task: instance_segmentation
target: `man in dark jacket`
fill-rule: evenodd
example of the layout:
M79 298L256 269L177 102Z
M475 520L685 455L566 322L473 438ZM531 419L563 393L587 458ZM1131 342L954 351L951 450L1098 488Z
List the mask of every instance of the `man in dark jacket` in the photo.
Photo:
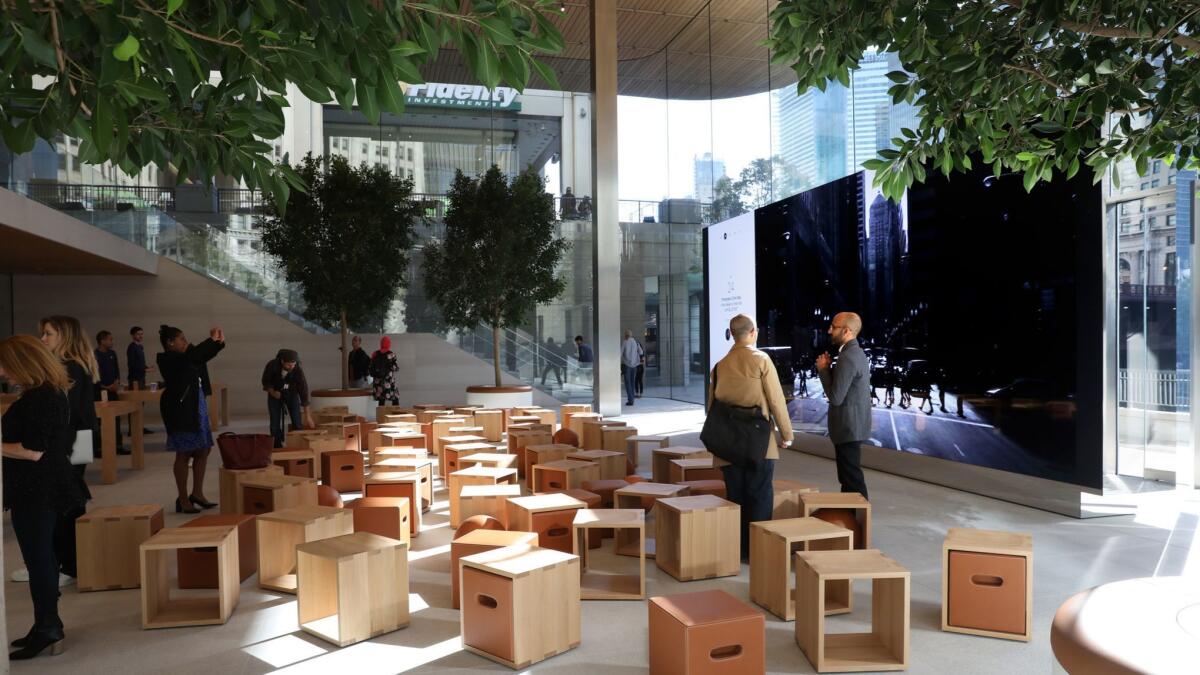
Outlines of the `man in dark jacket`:
M147 364L144 348L144 329L139 326L133 326L130 330L131 341L127 348L127 361L128 383L130 389L146 389L146 373L156 368ZM143 434L153 433L150 429L144 427Z
M352 339L352 351L348 357L348 364L350 375L350 386L353 388L367 388L370 365L370 356L361 348L362 338L356 335Z
M309 392L306 378L299 364L297 351L287 349L280 349L275 358L266 364L262 377L262 386L268 395L268 408L271 434L274 440L274 447L283 448L286 435L283 420L284 409L288 412L294 429L305 429L303 420L308 419L311 425L309 409Z
M859 492L865 499L868 495L861 464L861 443L870 439L871 425L870 379L868 360L856 339L862 328L861 318L856 313L842 312L834 317L828 332L831 339L831 346L838 350L836 365L828 352L818 355L816 366L828 403L828 426L830 438L835 447L838 478L843 492Z

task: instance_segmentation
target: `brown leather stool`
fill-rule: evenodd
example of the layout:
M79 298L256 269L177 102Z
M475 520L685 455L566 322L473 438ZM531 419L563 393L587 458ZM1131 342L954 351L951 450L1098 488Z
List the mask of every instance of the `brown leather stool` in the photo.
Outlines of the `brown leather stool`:
M362 492L364 483L364 464L362 455L359 451L345 450L323 453L320 458L323 482L339 492Z
M599 495L601 499L601 508L609 509L614 508L614 491L629 485L629 481L618 479L602 479L598 480L585 481L581 484L582 489Z
M317 485L317 497L318 505L339 508L344 506L340 493L335 489L328 485Z
M689 486L689 495L712 495L725 499L727 494L725 482L722 480L703 479L703 480L679 481L674 484Z
M256 573L258 568L257 539L255 516L240 514L224 514L199 516L185 523L181 527L237 526L238 530L239 579L243 581ZM218 567L216 559L217 553L215 548L177 549L178 584L181 589L218 589Z
M571 445L577 448L580 447L580 441L578 435L573 431L567 428L562 428L553 434L552 440L554 444L560 444Z
M723 675L728 672L749 675L765 673L765 621L762 613L720 590L652 597L649 602L649 666L652 673L667 675Z
M353 511L353 526L355 532L367 532L409 543L411 538L410 509L407 497L364 497L351 501L345 506Z

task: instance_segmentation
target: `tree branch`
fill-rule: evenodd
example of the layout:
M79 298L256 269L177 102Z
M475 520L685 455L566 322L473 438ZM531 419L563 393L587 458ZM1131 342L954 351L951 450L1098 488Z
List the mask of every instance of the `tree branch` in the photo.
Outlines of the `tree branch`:
M1200 40L1178 32L1189 17L1197 13L1200 8L1196 8L1182 18L1175 27L1161 30L1151 35L1147 36L1127 28L1106 26L1100 25L1099 19L1089 24L1070 20L1056 20L1057 24L1065 29L1082 34L1114 39L1151 40L1162 40L1169 37L1173 43L1200 54ZM1023 0L1001 0L1004 4L1019 10L1024 8Z

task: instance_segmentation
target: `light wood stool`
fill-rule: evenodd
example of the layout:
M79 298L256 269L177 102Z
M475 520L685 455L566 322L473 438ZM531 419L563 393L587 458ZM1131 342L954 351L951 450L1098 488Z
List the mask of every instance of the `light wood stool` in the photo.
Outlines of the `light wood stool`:
M700 480L724 480L723 472L713 467L713 458L698 458L673 459L669 461L668 470L669 483L679 483Z
M594 422L602 420L603 416L600 413L590 412L580 412L571 414L569 420L563 423L572 431L573 431L580 440L581 448L584 448L584 430L583 423L589 421Z
M569 553L541 548L505 547L461 558L462 574L461 632L464 649L515 669L524 669L535 663L577 647L580 641L580 575L579 558Z
M560 492L523 497L510 498L507 503L506 528L510 530L534 532L538 534L539 546L569 553L573 548L572 540L574 511L588 507L585 503Z
M474 411L474 419L475 425L480 426L483 430L481 434L488 442L493 443L499 442L503 440L504 425L504 411L491 409Z
M641 508L645 511L652 511L658 500L666 498L684 496L688 495L688 488L683 486L640 481L614 491L614 506L619 509ZM617 532L616 550L619 555L636 555L635 543L627 535L623 537L621 532ZM645 557L656 558L656 539L647 537L645 543ZM648 502L651 506L650 510L644 506ZM655 531L654 527L648 525L647 529Z
M772 519L779 520L801 517L799 494L817 492L819 486L787 480L778 479L773 481L773 502Z
M530 491L534 490L532 467L537 464L545 464L555 461L566 459L567 455L578 450L572 445L551 443L543 445L530 445L523 447L522 458L524 465L522 471L526 486Z
M669 439L667 436L655 435L633 435L625 438L626 444L625 451L632 461L635 469L639 466L639 458L641 446L643 443L655 445L659 448L665 448L669 447Z
M382 423L386 422L389 415L405 414L409 411L402 406L394 405L380 405L376 407L376 423Z
M409 500L410 514L409 520L411 537L418 537L421 529L423 493L422 474L414 473L386 473L372 474L365 479L364 490L364 497L401 497Z
M434 499L434 484L433 480L434 460L429 458L405 457L391 457L380 461L378 465L372 467L372 475L383 478L392 473L417 473L420 477L420 508L422 512L429 512Z
M195 517L182 525L183 528L200 527L236 527L238 536L239 582L247 579L257 571L257 537L255 516L240 514L228 515L203 515ZM208 547L179 549L177 555L177 582L180 589L201 588L219 588L217 550Z
M656 565L680 581L687 581L737 575L740 571L740 505L711 495L701 495L659 499L657 503L656 526Z
M226 526L171 528L162 529L140 545L142 623L143 629L225 624L238 602L240 589L239 571L238 526ZM172 598L168 578L169 561L178 551L197 548L216 548L214 558L217 587L215 595L203 597L192 596Z
M507 516L507 499L521 496L521 485L507 483L490 485L485 484L465 485L461 486L458 495L458 512L459 524L476 515L484 515L494 517L502 524L506 522Z
M361 492L363 488L364 468L363 456L358 450L345 450L338 452L323 453L320 460L322 464L321 471L324 483L340 493L345 492Z
M601 449L609 451L619 452L627 456L628 446L627 439L637 435L637 429L625 425L617 427L609 426L602 428L601 435ZM637 461L635 457L630 457L636 466Z
M267 468L238 470L223 468L219 468L219 510L221 514L243 514L241 481L246 478L251 478L266 475L284 475L283 468L272 463Z
M800 517L814 516L851 529L849 525L854 524L854 547L861 550L871 548L871 505L860 493L828 493L799 493L800 507ZM819 513L823 509L831 509L843 513L827 514L825 518ZM841 515L852 516L847 518L837 517Z
M810 550L851 550L853 532L815 518L794 518L790 519L754 522L750 524L750 599L785 621L795 620L794 576L792 566L794 552ZM825 591L825 615L839 614L851 611L850 581L839 580L828 582Z
M627 428L624 422L596 418L582 420L580 424L582 431L580 438L581 444L581 449L588 450L598 450L603 449L603 431L606 429L612 429Z
M303 630L338 646L346 646L406 627L409 623L409 579L406 543L366 532L358 532L302 544L296 547L298 586L297 590L299 623Z
M257 518L259 586L265 589L294 594L296 590L296 546L303 543L353 533L353 513L347 509L312 505L292 508L261 514Z
M317 504L317 484L315 479L297 476L277 475L264 475L241 479L243 513L254 515L300 506Z
M942 630L946 631L1023 641L1031 640L1033 583L1033 544L1031 534L961 528L950 528L943 545L942 562Z
M639 600L645 598L645 512L640 509L581 509L576 512L573 522L573 552L580 557L581 577L581 598L587 600ZM592 531L597 529L626 531L626 541L636 538L638 545L638 574L620 574L596 570L594 564L590 568L588 551L591 547Z
M701 458L712 458L711 454L703 448L680 446L671 446L671 447L652 449L652 482L665 483L670 482L670 461L676 459Z
M97 591L138 588L141 582L139 571L140 545L164 527L163 508L157 505L129 505L96 508L75 520L75 532L77 552L77 588L81 591Z
M283 448L273 450L271 456L271 463L282 468L285 475L315 478L317 470L314 466L315 454L311 449L291 449Z
M622 451L596 450L577 450L567 455L567 459L591 462L596 463L600 471L597 480L604 480L623 479L626 475L626 454Z
M820 672L835 672L901 670L908 668L910 611L910 572L875 549L862 550L797 552L793 555L796 573L795 624L796 641L814 669ZM825 590L833 580L870 580L872 588L872 632L826 634L824 624Z
M528 474L527 468L533 465L527 463L525 455L525 449L530 446L542 446L553 445L552 434L543 431L525 430L510 430L507 436L509 453L518 456L517 464L521 477L526 478Z
M506 452L495 452L494 447L492 452L475 453L464 457L459 457L459 470L470 468L473 466L485 466L493 468L506 468L517 469L516 463L517 457Z
M442 450L441 461L444 471L443 475L447 475L463 468L460 464L461 458L477 453L488 453L496 450L495 446L481 440L477 441L460 443L456 442L444 445Z
M466 422L466 418L461 416L445 415L434 417L428 424L427 448L431 450L434 455L440 455L441 445L441 438L455 435L448 433L451 428L465 426Z
M479 553L507 547L523 547L526 551L537 546L537 533L515 531L476 529L451 541L450 553L452 588L452 608L460 609L461 566L459 562L461 558ZM467 486L473 488L485 486Z
M561 428L571 428L569 424L571 418L574 414L581 413L588 413L592 412L592 408L591 404L562 404L560 407L560 418Z
M447 478L447 487L450 508L449 513L451 527L456 528L462 523L460 498L463 487L469 485L495 485L503 483L517 485L517 473L515 469L500 469L476 466L451 473Z
M580 489L584 481L598 480L600 476L600 466L594 462L565 459L532 466L532 490L535 494L572 489Z

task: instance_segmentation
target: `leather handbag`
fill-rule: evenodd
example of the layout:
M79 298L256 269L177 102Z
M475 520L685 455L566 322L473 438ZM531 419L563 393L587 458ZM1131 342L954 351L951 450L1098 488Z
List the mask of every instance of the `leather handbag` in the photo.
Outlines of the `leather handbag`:
M764 416L758 406L736 406L721 401L715 397L716 381L716 369L713 373L714 400L707 413L699 438L707 450L717 457L736 466L748 466L763 460L769 447L772 425L770 420Z
M273 446L273 439L270 435L262 434L237 434L230 432L224 432L217 437L217 442L224 467L228 469L255 469L267 467L271 462L271 457Z

